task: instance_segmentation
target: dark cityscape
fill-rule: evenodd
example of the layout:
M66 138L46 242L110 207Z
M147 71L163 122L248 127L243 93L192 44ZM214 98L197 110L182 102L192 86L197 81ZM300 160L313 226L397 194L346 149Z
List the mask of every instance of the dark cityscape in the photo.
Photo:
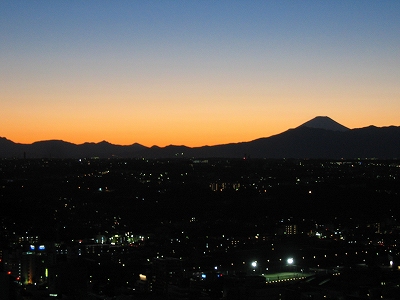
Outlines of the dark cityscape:
M88 159L1 159L0 164L0 299L400 299L399 249L397 245L400 229L398 220L400 184L400 162L396 160L361 159L353 160L259 159L107 159L92 158Z

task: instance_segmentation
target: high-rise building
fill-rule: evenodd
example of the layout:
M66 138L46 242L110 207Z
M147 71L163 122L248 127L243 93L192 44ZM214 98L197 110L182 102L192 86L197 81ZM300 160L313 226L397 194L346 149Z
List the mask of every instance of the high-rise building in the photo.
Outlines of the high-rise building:
M297 234L297 225L295 224L287 224L289 225L285 225L285 234L292 235Z

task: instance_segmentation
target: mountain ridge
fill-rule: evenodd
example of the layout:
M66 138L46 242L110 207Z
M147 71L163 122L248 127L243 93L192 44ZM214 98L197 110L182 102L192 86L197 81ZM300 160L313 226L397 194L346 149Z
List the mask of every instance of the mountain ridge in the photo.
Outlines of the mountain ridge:
M137 143L129 145L115 145L105 141L94 143L75 144L59 140L40 141L29 144L16 143L4 137L0 137L0 158L75 158L92 157L109 158L113 157L130 158L220 158L318 158L332 159L343 158L380 158L385 159L400 158L400 126L377 127L373 125L361 128L350 129L327 117L317 117L294 128L290 129L278 134L245 142L232 143L210 146L190 147L182 145L171 145L163 147L155 146L147 147Z

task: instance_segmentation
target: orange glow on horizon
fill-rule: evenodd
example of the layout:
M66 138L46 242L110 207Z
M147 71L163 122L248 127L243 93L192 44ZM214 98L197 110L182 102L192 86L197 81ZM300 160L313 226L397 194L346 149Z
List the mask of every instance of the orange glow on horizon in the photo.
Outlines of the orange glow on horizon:
M72 125L68 126L52 125L45 122L38 122L35 126L23 128L15 127L10 127L3 131L2 136L17 143L29 144L38 141L57 139L76 144L81 144L87 142L92 142L97 143L105 140L110 143L120 145L130 145L134 143L138 143L148 147L156 145L162 147L170 145L182 145L190 147L210 146L214 145L232 143L245 142L260 138L267 137L281 133L289 129L294 128L314 117L314 116L298 116L290 121L278 120L265 120L261 119L257 120L243 120L237 123L231 121L223 123L224 127L216 121L203 124L200 122L155 123L145 128L136 128L135 125L118 128L109 126L101 127L96 127L97 124L83 126L77 123L66 123ZM398 126L392 118L392 122L386 118L379 123L373 123L367 120L354 119L351 115L348 116L344 115L341 119L330 116L334 120L349 128L359 128L371 125L380 126Z

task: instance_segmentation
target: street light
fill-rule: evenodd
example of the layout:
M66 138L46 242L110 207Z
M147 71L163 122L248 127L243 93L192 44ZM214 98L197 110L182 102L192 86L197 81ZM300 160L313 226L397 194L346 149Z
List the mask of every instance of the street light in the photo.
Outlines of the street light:
M295 269L294 265L295 267L294 263L294 259L291 257L287 259L287 266L289 266L288 270L291 271L295 271L296 267ZM293 265L293 269L292 267Z
M253 261L251 264L253 270L251 271L256 272L256 268L258 267L258 262L257 261Z

